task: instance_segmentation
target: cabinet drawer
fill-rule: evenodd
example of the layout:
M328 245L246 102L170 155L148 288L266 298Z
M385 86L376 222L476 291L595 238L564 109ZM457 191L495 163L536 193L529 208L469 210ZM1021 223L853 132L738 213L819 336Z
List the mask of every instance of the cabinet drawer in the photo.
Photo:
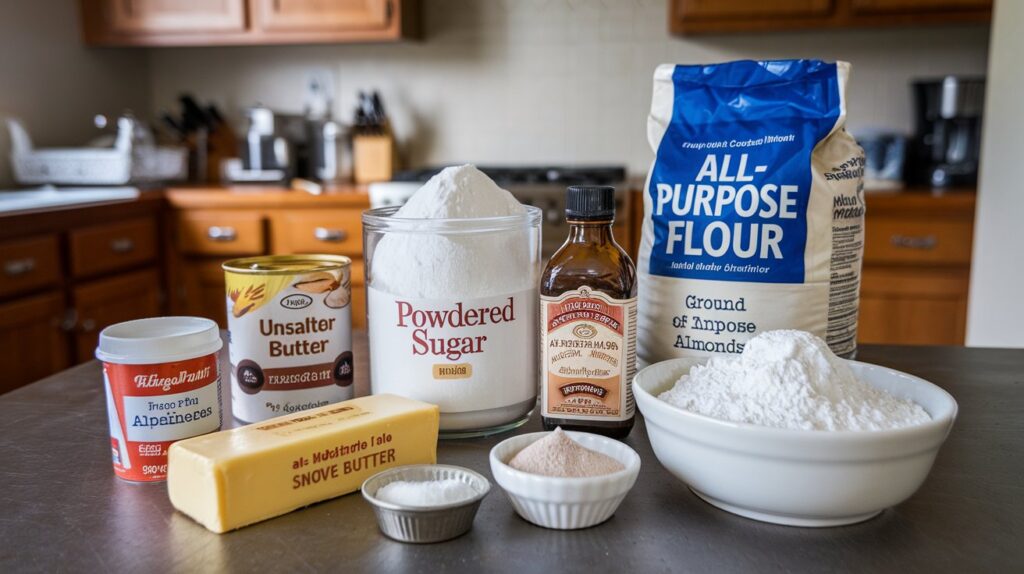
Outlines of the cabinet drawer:
M85 228L72 231L69 238L71 270L75 277L85 277L138 265L155 260L157 253L157 242L155 220L148 217L119 223Z
M866 223L865 261L875 263L957 264L969 264L971 257L973 223L969 220L936 220L888 218L869 218Z
M0 297L32 290L58 283L60 276L60 268L57 236L48 235L26 239L9 241L0 243Z
M178 240L181 251L190 254L231 255L258 255L264 253L264 225L262 215L256 212L234 211L185 211L178 214Z
M285 211L274 215L272 222L273 252L281 254L304 253L323 253L361 256L363 239L362 234L361 211L337 209L333 210Z

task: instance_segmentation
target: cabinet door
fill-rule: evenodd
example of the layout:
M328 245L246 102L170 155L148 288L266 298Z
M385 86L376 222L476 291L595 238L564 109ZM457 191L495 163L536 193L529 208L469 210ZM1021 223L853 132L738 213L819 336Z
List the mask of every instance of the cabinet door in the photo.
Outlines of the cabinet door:
M245 27L245 7L244 0L103 0L111 29L116 33L131 34L149 34L227 31L243 31Z
M222 328L226 328L226 290L224 272L221 266L221 260L197 260L183 262L180 273L182 284L181 300L183 305L183 313L187 315L204 317L216 321Z
M379 29L388 27L391 14L390 0L252 0L259 11L260 29L267 31L334 30Z
M858 335L860 343L900 344L960 345L964 344L969 273L966 268L879 267L865 266L862 275Z
M24 298L0 305L0 361L4 366L4 376L0 378L0 393L9 391L64 369L68 366L68 343L66 335L60 326L64 313L65 307L61 293L53 292L47 294Z
M75 288L73 292L74 305L78 318L75 334L76 361L82 362L91 359L97 345L99 332L109 325L130 320L161 315L161 285L158 272L154 270L144 270L83 284Z
M851 0L851 11L856 13L912 12L917 13L933 11L979 10L991 9L992 0Z
M832 9L833 0L774 0L770 1L758 0L675 0L672 4L673 16L679 18L722 19L756 17L795 17L818 16L828 14Z

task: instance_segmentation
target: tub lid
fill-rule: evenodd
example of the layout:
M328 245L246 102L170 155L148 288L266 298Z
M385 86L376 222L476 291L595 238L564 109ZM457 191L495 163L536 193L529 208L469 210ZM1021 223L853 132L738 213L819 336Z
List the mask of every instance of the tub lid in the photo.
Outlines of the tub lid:
M99 344L95 354L97 359L110 363L133 364L151 364L183 360L203 356L219 350L223 345L217 324L209 319L197 317L175 316L142 319L124 322L107 327L100 333Z

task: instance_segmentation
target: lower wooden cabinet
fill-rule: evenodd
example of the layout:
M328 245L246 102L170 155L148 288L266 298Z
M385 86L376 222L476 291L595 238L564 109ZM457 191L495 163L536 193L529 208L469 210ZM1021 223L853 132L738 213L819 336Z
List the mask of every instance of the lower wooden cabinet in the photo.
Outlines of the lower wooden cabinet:
M98 342L99 332L104 328L115 323L160 315L161 307L161 283L159 273L153 269L123 274L112 278L95 281L78 286L73 290L73 302L78 318L74 331L75 360L82 362L92 358Z
M4 376L0 378L0 393L9 391L59 371L70 365L66 334L62 328L66 308L62 292L52 291L44 294L24 298L0 305L0 360L4 365Z
M963 345L965 334L969 272L965 269L912 269L867 267L862 275L858 337L859 343L951 345Z
M181 279L178 295L181 307L176 312L186 315L205 317L214 320L223 328L227 328L226 319L226 291L224 274L220 260L190 260L182 263L180 275Z

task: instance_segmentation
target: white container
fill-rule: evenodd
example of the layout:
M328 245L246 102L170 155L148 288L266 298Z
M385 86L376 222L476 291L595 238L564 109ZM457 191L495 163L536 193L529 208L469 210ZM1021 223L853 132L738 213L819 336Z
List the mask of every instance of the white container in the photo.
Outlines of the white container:
M363 214L371 379L372 392L397 394L440 406L440 436L447 438L485 435L512 429L524 423L535 406L539 383L538 326L541 209L528 206L523 214L495 217L452 219L418 219L394 217L398 207L372 209Z
M633 449L619 441L590 433L566 431L567 435L582 446L609 456L623 464L625 468L613 473L591 477L551 477L524 472L507 465L516 454L531 444L551 433L539 432L516 436L501 442L490 451L490 467L495 480L504 490L517 513L527 521L546 528L566 530L586 528L604 522L612 516L636 481L640 468L640 457Z
M126 118L118 120L118 131L113 148L35 148L27 132L18 120L9 117L7 121L11 139L11 159L15 180L22 184L95 185L123 185L130 180L132 172L132 121Z
M888 368L847 360L855 376L870 385L921 405L932 416L932 421L910 427L880 431L826 431L781 429L720 420L683 410L657 398L693 366L707 359L676 359L655 364L639 372L634 379L634 394L657 459L675 476L688 485L693 492L716 507L753 519L792 526L819 527L843 525L866 520L912 496L928 475L938 451L950 431L957 412L957 403L946 391L922 379Z
M221 387L219 369L219 353L222 343L217 324L209 319L194 317L160 317L124 322L107 327L100 334L96 358L102 361L111 441L110 445L115 474L121 478L134 481L158 481L167 478L167 448L175 441L216 431L222 424Z

